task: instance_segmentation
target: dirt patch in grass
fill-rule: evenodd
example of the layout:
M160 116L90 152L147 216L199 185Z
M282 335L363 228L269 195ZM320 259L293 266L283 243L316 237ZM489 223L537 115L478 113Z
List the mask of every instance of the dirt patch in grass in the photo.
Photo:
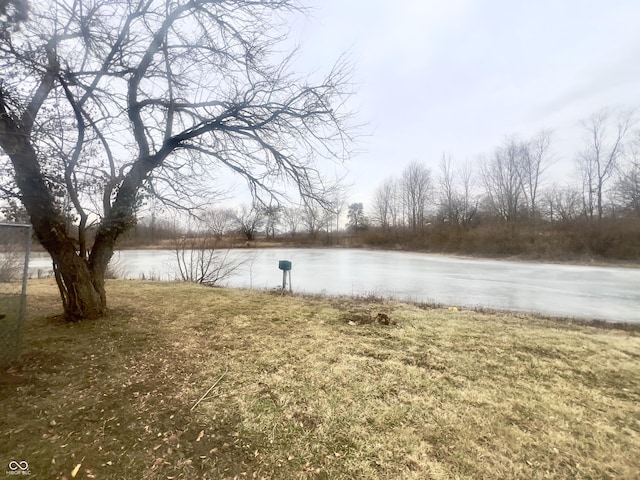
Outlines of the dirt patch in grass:
M59 312L57 292L52 281L31 282L22 359L0 380L0 473L11 461L28 462L31 478L323 478L332 479L459 478L636 478L640 467L640 340L637 329L602 328L518 315L413 306L394 302L278 296L269 293L199 287L185 284L113 280L107 284L112 314L99 321L66 324L54 318ZM394 324L376 322L382 313Z

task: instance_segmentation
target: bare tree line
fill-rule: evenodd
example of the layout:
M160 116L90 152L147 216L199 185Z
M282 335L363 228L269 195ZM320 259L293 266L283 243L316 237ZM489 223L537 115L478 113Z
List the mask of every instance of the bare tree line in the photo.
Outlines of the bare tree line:
M628 112L603 109L580 123L584 133L583 144L574 157L574 176L565 183L553 182L548 170L558 161L553 148L556 137L553 131L544 128L527 140L510 134L491 153L457 163L451 154L443 152L434 171L419 161L411 161L398 175L385 178L373 193L371 205L349 204L347 230L360 231L370 226L379 227L384 233L397 229L418 232L433 224L467 227L493 220L510 224L543 222L595 221L604 217L640 215L640 130L634 128L636 124L634 116ZM341 196L321 203L311 202L288 206L241 205L236 208L213 208L204 213L205 226L219 238L228 235L241 235L248 241L255 239L258 234L272 238L278 235L297 236L303 234L313 239L323 232L328 234L340 231L339 215L347 205L345 192Z
M172 240L177 237L206 238L208 243L213 244L227 237L235 236L251 243L259 237L271 239L284 234L293 238L301 235L316 238L321 234L331 234L337 232L340 224L335 221L337 210L324 204L310 202L299 205L274 205L266 206L257 202L249 204L243 203L234 207L216 206L208 208L190 217L186 223L175 220L180 215L167 216L158 220L153 214L141 218L124 239L134 244L156 244L166 240ZM345 206L340 206L341 213Z
M634 117L627 112L603 110L581 122L585 134L583 148L576 154L574 185L552 182L547 173L556 160L553 153L554 131L543 129L527 140L510 134L489 154L480 156L473 161L456 162L451 154L443 151L435 172L419 161L411 161L397 176L386 177L374 192L371 206L350 203L347 230L360 231L370 226L376 226L387 232L397 228L417 232L432 224L469 226L492 218L504 222L593 220L607 215L640 214L640 131L634 129ZM347 192L343 189L339 195L327 196L320 202L307 201L297 204L266 204L258 202L230 207L212 207L200 212L199 233L218 240L231 235L253 241L259 236L270 238L283 235L320 241L341 230L341 215L347 206ZM154 237L153 230L161 229L153 213L130 231L129 238L140 243L152 243L162 239L162 235ZM173 221L163 219L165 238L194 237L187 227L176 227Z
M591 221L609 216L640 215L640 130L635 128L637 121L632 112L603 109L581 123L584 134L582 148L576 155L574 181L565 184L551 183L549 169L557 160L553 152L554 132L545 128L527 140L510 135L489 154L479 156L474 162L468 160L458 165L449 153L443 153L438 164L438 170L434 173L423 163L412 161L398 176L385 178L374 192L371 208L373 223L385 230L396 227L418 230L431 221L456 225L468 225L482 218L492 218L509 223L546 220L555 221L583 219Z

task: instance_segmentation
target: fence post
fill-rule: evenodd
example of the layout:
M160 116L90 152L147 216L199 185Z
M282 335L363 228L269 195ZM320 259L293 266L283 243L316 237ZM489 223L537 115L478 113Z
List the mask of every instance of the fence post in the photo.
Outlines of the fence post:
M14 361L18 359L21 350L26 303L29 258L32 230L30 225L5 223L0 223L0 367L4 368Z

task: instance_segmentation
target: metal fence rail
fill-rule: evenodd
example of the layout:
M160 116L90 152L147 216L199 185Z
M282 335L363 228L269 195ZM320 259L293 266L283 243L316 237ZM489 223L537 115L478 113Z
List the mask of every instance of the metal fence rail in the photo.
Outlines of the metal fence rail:
M26 302L26 291L31 238L31 225L0 223L0 367L4 368L17 359L20 353Z

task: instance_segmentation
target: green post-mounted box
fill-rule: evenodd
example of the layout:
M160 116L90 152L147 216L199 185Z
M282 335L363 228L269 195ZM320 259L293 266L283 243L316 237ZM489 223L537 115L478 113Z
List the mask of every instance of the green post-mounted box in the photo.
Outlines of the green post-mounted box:
M290 271L292 268L292 262L290 261L284 260L280 260L279 263L279 269L285 271Z

